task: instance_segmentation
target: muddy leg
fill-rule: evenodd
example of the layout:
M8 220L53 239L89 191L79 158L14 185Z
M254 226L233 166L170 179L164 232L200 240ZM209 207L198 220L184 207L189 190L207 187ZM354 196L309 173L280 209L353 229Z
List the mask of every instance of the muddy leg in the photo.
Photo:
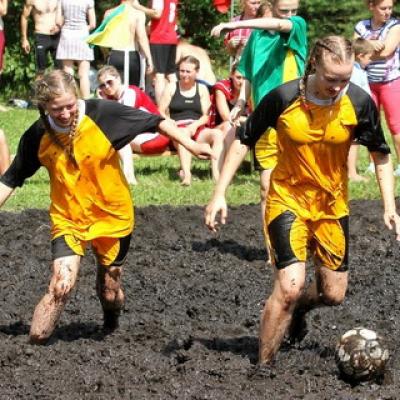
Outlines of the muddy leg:
M271 295L267 301L263 311L260 324L259 353L259 360L260 364L265 364L270 362L278 350L282 342L287 329L289 325L296 302L300 297L304 287L305 277L305 263L298 262L282 269L275 271L275 279L273 291Z
M124 304L124 294L121 288L121 281L122 267L110 266L106 267L99 265L97 269L97 275L96 290L103 309L104 317L104 330L107 332L111 332L118 328L118 321L121 310Z
M48 291L38 304L35 309L32 320L30 332L30 342L34 344L42 344L46 342L53 332L55 328L69 296L76 282L79 270L80 262L80 256L75 255L56 259L53 264L53 272Z

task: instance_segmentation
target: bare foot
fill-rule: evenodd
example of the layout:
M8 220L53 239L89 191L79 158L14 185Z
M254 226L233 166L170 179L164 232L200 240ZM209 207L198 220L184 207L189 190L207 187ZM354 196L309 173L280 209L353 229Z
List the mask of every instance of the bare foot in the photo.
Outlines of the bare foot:
M349 179L354 182L368 182L370 178L362 176L358 174L354 174L356 175L349 175Z
M181 185L184 186L190 186L191 184L191 174L189 174L186 176L183 171L184 170L179 170L178 174L180 179L181 179Z

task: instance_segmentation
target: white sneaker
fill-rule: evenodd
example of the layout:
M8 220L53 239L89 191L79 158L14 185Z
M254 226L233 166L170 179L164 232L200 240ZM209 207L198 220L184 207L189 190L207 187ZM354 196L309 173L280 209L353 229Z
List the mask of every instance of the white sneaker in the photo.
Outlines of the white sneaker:
M393 173L395 177L400 177L400 165L399 163L396 169L395 169Z
M375 174L375 167L374 163L370 163L365 171L366 174Z

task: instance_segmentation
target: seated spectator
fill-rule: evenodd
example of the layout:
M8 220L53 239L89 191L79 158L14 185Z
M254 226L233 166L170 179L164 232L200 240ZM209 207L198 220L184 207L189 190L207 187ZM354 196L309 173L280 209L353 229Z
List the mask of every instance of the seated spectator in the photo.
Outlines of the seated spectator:
M186 39L179 39L177 47L176 62L187 56L193 56L198 59L200 64L200 68L197 76L197 80L205 84L209 87L212 87L216 82L216 78L212 68L211 60L206 50L201 47L190 44Z
M9 150L4 132L4 131L0 129L0 175L3 175L4 173L8 168L10 164L10 155Z
M219 177L220 169L223 159L223 135L221 131L217 129L206 128L209 118L209 112L211 104L208 90L206 86L200 83L196 82L196 77L200 67L199 59L191 56L187 56L180 60L178 64L179 76L178 82L169 84L163 94L160 104L159 109L162 116L171 118L180 127L185 127L185 131L188 136L201 143L208 143L212 148L216 158L211 160L212 174L214 180L217 181ZM180 159L181 168L180 177L183 185L191 185L191 154L184 149L180 144L176 146Z
M159 112L156 106L149 97L141 90L137 87L132 85L127 87L122 84L120 75L115 67L111 66L105 66L99 70L97 77L99 85L99 89L98 93L101 98L118 101L119 103L151 113L159 115ZM138 184L134 174L133 159L132 151L137 153L152 154L158 154L168 149L170 142L169 138L159 133L143 133L138 135L126 146L119 151L120 156L123 166L123 170L129 184Z
M219 128L224 133L225 148L228 148L234 139L234 130L232 126L230 113L235 106L238 99L243 81L243 76L237 70L237 63L234 63L231 69L230 78L218 81L213 87L212 94L212 105L210 111L210 115L209 128ZM247 106L242 115L238 119L238 123L244 123L251 111L249 106Z

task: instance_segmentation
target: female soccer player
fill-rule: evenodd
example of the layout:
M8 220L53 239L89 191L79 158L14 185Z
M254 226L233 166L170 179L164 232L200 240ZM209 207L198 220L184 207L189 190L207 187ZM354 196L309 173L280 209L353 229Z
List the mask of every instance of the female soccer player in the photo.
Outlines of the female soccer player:
M91 245L97 257L97 292L104 311L104 328L111 331L117 327L119 314L124 302L124 295L120 285L122 266L126 257L134 224L133 206L128 185L119 163L118 150L128 143L140 132L161 130L197 155L208 157L212 153L208 145L195 143L180 132L172 123L154 115L122 105L115 101L99 100L78 100L76 84L71 75L60 70L54 70L36 82L36 98L41 117L22 135L14 161L0 180L0 207L7 200L16 187L21 185L43 165L49 172L51 204L50 208L53 266L53 275L47 292L35 309L30 332L31 343L44 343L53 332L70 293L76 282L81 258L87 246Z
M397 239L400 239L400 219L395 209L392 166L387 145L379 121L379 114L370 96L356 85L349 83L354 63L353 47L350 41L338 36L329 36L317 41L311 53L304 77L287 83L270 92L262 101L243 127L238 130L239 139L234 141L227 155L221 175L211 200L205 211L205 223L214 232L217 228L216 215L221 211L221 223L225 223L227 214L225 192L249 147L254 146L263 133L272 126L276 131L280 153L277 164L271 175L271 184L266 213L266 221L275 273L273 292L267 301L261 318L259 358L260 364L269 363L277 351L287 330L292 340L299 338L305 333L304 314L316 306L340 304L344 300L348 279L348 239L347 158L350 145L354 139L369 149L375 163L378 181L382 194L384 209L384 221L389 230L395 226ZM315 281L304 291L306 271L305 265L309 248L315 261Z

